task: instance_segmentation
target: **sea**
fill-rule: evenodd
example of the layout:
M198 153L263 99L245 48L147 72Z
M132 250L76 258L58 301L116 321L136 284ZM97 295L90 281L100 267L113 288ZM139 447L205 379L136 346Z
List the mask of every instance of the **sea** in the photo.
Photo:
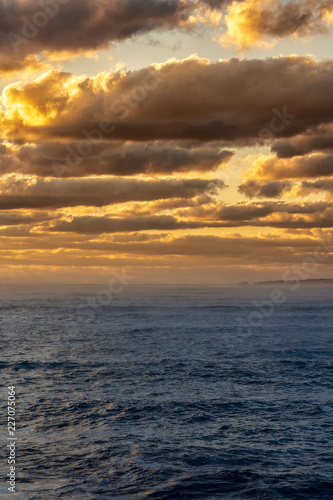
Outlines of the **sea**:
M209 286L183 285L126 285L106 288L100 285L0 285L1 383L1 467L0 498L34 499L147 499L162 500L185 499L286 499L333 500L333 343L333 287L324 285L275 285ZM15 386L15 494L8 491L10 437L7 429L8 388Z

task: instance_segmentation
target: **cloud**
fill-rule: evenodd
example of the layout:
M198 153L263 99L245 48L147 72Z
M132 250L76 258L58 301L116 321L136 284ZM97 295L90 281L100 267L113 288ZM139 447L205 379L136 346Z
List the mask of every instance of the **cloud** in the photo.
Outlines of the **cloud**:
M253 213L252 217L247 215L242 218L228 220L228 216L221 215L221 221L217 220L217 216L212 220L208 217L200 220L180 219L170 215L146 216L134 216L118 218L105 216L103 217L89 216L73 217L70 221L66 220L61 220L46 230L52 232L66 233L66 232L89 235L96 235L156 230L163 231L171 231L188 229L215 228L227 228L248 226L250 220L253 226L268 227L279 227L283 228L294 227L304 227L304 221L282 220L255 220L258 218L254 214L265 214L274 213L273 209L270 211L263 208L253 209Z
M248 197L255 197L274 198L281 197L283 194L291 189L293 185L291 182L285 181L274 181L270 182L258 180L247 180L242 182L238 189L240 193L244 194Z
M246 174L246 180L256 180L260 179L265 180L298 179L307 178L324 177L333 175L333 154L315 153L305 156L298 156L286 159L277 158L276 156L260 156L253 164Z
M12 54L10 50L7 50L7 52L0 52L0 75L9 77L11 73L18 73L23 71L26 73L39 73L47 71L50 67L49 64L41 59L36 55L27 55L23 57L16 56ZM1 34L0 39L1 41Z
M287 139L279 139L274 142L271 149L280 158L291 158L294 156L301 156L312 152L325 151L333 153L333 128L331 123L327 125L318 127L311 129L305 134L298 135Z
M85 234L120 233L153 230L164 230L171 231L179 229L189 229L207 227L215 227L216 225L212 224L208 221L194 222L196 221L180 221L171 216L164 215L158 216L141 216L121 218L97 217L88 216L84 217L75 217L70 221L62 221L53 226L49 231L58 232L69 232Z
M43 64L43 60L65 60L81 54L90 54L95 51L105 49L111 44L154 32L181 30L187 32L202 24L218 24L222 17L222 10L228 2L227 0L68 0L0 0L0 72L8 73Z
M263 219L271 215L286 213L287 214L312 214L322 212L333 206L329 203L325 202L319 202L302 204L298 203L272 202L257 202L253 203L245 202L240 202L235 205L215 204L209 207L201 207L189 209L181 213L184 215L210 218L215 220L235 222L242 221L242 222Z
M239 263L245 267L260 266L255 268L254 272L266 265L275 265L279 263L301 263L303 258L313 255L321 240L328 242L330 233L326 231L321 231L319 237L314 235L291 237L269 235L256 237L246 237L239 235L216 236L210 235L195 235L175 236L161 239L147 238L143 241L138 240L126 241L103 241L93 239L88 241L75 241L72 235L49 234L49 239L44 239L44 246L37 257L33 251L37 242L32 238L26 239L22 243L22 257L18 259L0 243L0 254L3 264L31 266L70 266L77 267L102 266L115 267L131 265L139 272L141 268L148 269L152 266L164 267L171 271L176 265L177 273L187 267L190 274L205 261L212 267L211 272L217 272L222 263L227 266ZM330 248L326 248L327 255L333 252ZM138 256L146 256L146 259L138 259ZM203 258L198 264L197 256ZM155 259L163 256L172 258ZM59 238L62 246L59 251ZM189 261L190 256L195 259Z
M5 108L1 120L5 136L12 140L43 140L68 139L93 142L92 136L112 140L141 141L187 139L204 141L223 140L231 143L250 137L261 144L265 129L273 136L290 137L307 131L311 126L332 123L333 96L331 91L333 79L333 61L318 62L310 57L291 57L263 60L233 60L213 63L193 57L182 61L174 61L137 71L98 75L92 78L76 77L70 74L52 71L25 85L15 84L5 87L3 99Z
M45 231L64 233L68 232L88 235L92 234L96 235L117 233L136 232L152 230L167 231L173 231L181 229L220 228L244 227L248 226L257 227L290 228L333 227L333 211L332 204L327 202L320 202L304 204L297 203L293 204L280 202L266 202L264 203L240 203L236 205L223 205L219 204L210 206L193 208L178 212L174 215L131 215L126 217L96 216L74 216L69 220L65 220L61 217L52 225L48 227Z
M220 43L224 46L234 46L245 49L255 46L268 46L276 43L276 39L292 36L299 37L305 37L311 35L328 33L333 11L331 2L327 0L295 0L286 2L279 0L246 0L243 2L232 2L228 7L225 21L227 28L227 32L220 37Z
M32 217L21 213L18 214L10 212L4 213L6 212L2 212L1 214L0 212L0 226L11 226L15 225L32 224L47 219L44 217L36 216Z
M205 205L214 201L214 197L212 194L204 193L191 198L171 198L163 200L154 201L142 203L138 202L127 203L117 207L117 215L124 217L133 216L144 216L161 213L169 213L172 211L178 211L180 214L179 209L186 207L200 207L201 205Z
M298 229L311 228L332 227L333 223L333 207L331 202L298 203L270 202L254 203L242 202L235 205L214 204L182 210L178 211L178 215L190 219L202 219L206 221L216 221L220 227L244 227L248 226L252 228L259 227L265 227L285 229Z
M320 194L320 192L327 192L328 195L332 197L333 189L333 179L319 179L315 181L304 181L299 183L287 181L271 181L257 180L259 181L252 180L244 181L239 187L239 192L242 193L251 198L255 197L266 198L277 198L289 192L295 197L303 197L315 194Z
M239 192L251 198L256 197L277 198L289 192L290 196L308 196L323 191L331 192L333 180L333 154L319 153L312 153L304 156L293 156L289 158L280 158L276 156L261 156L255 160L252 166L245 174L245 178L239 187ZM304 179L318 179L314 182L305 181L300 182Z
M312 253L318 245L318 240L311 238L287 238L283 237L277 238L269 235L258 237L227 236L199 235L184 235L186 236L170 237L161 241L149 240L142 242L118 242L92 241L84 243L69 243L69 248L76 248L86 252L97 251L101 252L101 256L118 254L123 255L129 254L146 255L153 259L154 256L165 256L169 255L194 257L201 256L207 259L214 257L222 259L228 258L233 263L239 259L246 259L247 265L253 265L254 261L259 264L263 262L275 263L280 262L299 262L300 251L305 256ZM159 263L166 265L170 268L174 262L163 262ZM222 262L214 261L211 265L218 265ZM191 269L194 263L188 263ZM184 260L181 265L186 266Z
M149 181L134 179L113 178L51 179L36 178L22 179L12 176L8 178L3 178L0 183L0 210L21 209L39 209L84 206L93 207L99 207L131 201L146 201L159 200L177 197L190 198L205 193L214 194L224 186L220 180L192 179L178 179Z
M180 143L166 142L134 143L113 141L115 142L99 142L87 149L82 148L80 142L65 144L59 142L33 143L9 147L4 145L0 146L1 174L18 173L26 175L35 175L43 177L57 177L60 173L62 177L79 177L104 175L129 176L140 174L154 175L159 174L166 175L190 172L207 172L216 170L220 165L224 165L234 156L233 152L222 149L214 145L198 145L186 147Z
M331 2L320 0L303 0L284 2L280 0L248 0L240 1L220 0L126 0L120 1L106 0L3 0L0 3L0 71L4 73L14 72L30 67L36 69L44 64L45 60L65 60L81 54L90 54L95 51L107 48L113 42L120 42L141 35L153 32L178 30L189 31L203 24L209 24L216 27L226 25L227 33L223 35L220 40L223 45L235 45L244 48L265 43L267 37L304 36L327 32L333 18ZM222 22L224 9L227 8L227 14Z
M303 181L299 187L298 188L296 194L299 196L305 196L313 193L317 191L321 191L328 192L331 196L333 193L333 179L320 179L316 181Z
M31 228L30 228L26 226L21 226L17 227L12 227L0 228L0 236L8 238L29 238L31 235Z
M76 54L85 53L100 49L106 48L110 42L125 40L134 36L161 29L172 30L184 26L195 6L188 0L124 0L120 2L103 0L49 0L42 2L38 0L2 0L0 4L0 53L6 54L6 61L0 56L0 70L5 71L17 70L20 66L24 68L31 57L38 54L50 55L60 53L64 59L69 58Z

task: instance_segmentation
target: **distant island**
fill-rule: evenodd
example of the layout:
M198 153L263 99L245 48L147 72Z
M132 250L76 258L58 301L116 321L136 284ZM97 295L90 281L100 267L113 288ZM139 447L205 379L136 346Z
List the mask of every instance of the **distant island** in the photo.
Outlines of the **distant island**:
M299 280L300 283L305 284L333 284L333 278L331 279L309 279ZM292 283L296 280L272 280L268 281L263 281L255 282L252 284L257 285L270 285L275 284L273 285L280 284L287 284ZM247 282L241 282L237 284L240 285L249 285L249 283Z

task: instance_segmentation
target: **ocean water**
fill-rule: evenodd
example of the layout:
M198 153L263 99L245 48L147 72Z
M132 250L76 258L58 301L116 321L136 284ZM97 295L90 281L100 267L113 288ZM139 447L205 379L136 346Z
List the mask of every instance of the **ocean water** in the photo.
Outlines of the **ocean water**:
M0 286L2 413L6 417L7 385L16 386L16 499L23 499L304 499L333 499L333 420L332 379L333 287L304 285L295 291L282 286L283 300L273 306L268 301L274 285L257 287L131 286L103 298L100 286ZM7 498L7 430L5 424L1 428L1 498Z

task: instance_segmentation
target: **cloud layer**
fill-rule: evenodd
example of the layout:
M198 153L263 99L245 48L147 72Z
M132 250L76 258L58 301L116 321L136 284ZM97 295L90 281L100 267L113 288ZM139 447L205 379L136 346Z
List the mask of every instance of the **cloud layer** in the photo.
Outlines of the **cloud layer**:
M215 194L219 188L223 188L223 182L215 179L209 180L195 179L147 180L114 178L102 179L86 178L78 180L70 179L44 179L40 178L22 179L14 177L4 178L0 183L1 196L0 201L0 210L19 209L25 208L36 209L83 206L94 207L99 207L132 201L143 201L160 200L177 197L187 199L204 193Z
M279 137L289 137L306 132L309 128L332 123L333 98L331 88L333 77L333 63L330 59L319 63L310 57L293 57L262 60L233 60L214 63L193 57L183 61L172 61L162 65L128 73L100 74L94 78L76 77L70 74L51 71L34 82L22 86L15 84L8 86L4 91L5 111L0 115L3 130L9 139L34 139L43 140L71 138L82 142L96 139L138 141L186 139L205 141L222 140L234 144L238 141L251 140L262 144L264 140Z
M102 0L50 0L42 2L38 0L0 0L0 54L0 70L5 71L18 70L25 67L32 60L35 55L43 53L47 56L59 53L66 59L76 54L85 53L107 47L110 42L124 40L136 35L162 29L169 30L180 27L185 24L194 8L193 3L185 0L125 0L121 2Z
M120 42L138 35L154 32L179 30L192 31L197 25L209 24L227 30L220 38L221 44L245 48L264 43L267 38L294 36L302 37L317 34L327 33L333 19L333 10L329 0L294 0L287 2L279 0L246 0L242 1L220 0L128 0L120 1L106 0L0 0L0 72L6 73L18 71L28 67L35 70L42 66L45 60L61 59L65 60L80 54L88 54L94 51L106 48L111 42Z
M167 175L191 172L210 172L229 162L234 155L233 152L211 145L193 144L183 144L175 141L169 142L132 143L115 141L105 142L100 141L85 147L79 142L71 142L67 144L56 142L17 145L13 146L5 145L0 146L1 174L20 173L26 175L35 175L43 177L82 177L94 175L132 176L140 174L155 175Z
M286 37L297 38L329 33L333 18L331 1L226 0L0 0L0 73L11 78L16 71L28 71L4 88L0 106L0 257L8 275L23 272L20 266L36 270L69 268L68 275L81 269L99 270L125 265L167 276L173 271L179 277L206 267L213 278L229 266L237 268L242 277L245 270L279 269L311 257L320 239L330 240L333 223L333 60L294 56L260 59L236 59L212 61L193 55L184 60L173 59L134 71L122 70L90 76L59 71L59 62L105 49L110 45L151 33L183 31L192 36L212 34L221 44L243 50L258 45L267 47ZM28 72L39 71L37 79ZM54 69L43 73L45 65Z

